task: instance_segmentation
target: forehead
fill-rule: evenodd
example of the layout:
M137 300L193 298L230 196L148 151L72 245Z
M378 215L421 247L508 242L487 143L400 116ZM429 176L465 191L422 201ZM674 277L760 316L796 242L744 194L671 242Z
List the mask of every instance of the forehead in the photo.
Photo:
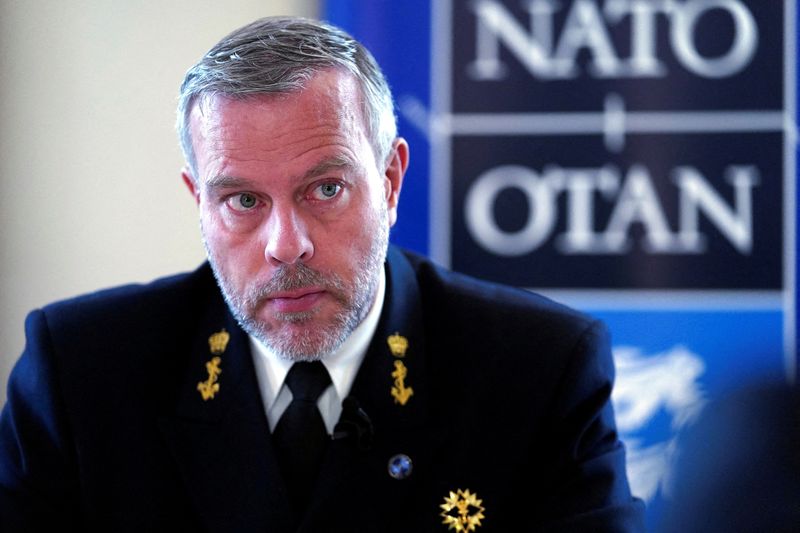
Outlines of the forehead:
M320 135L326 131L338 130L341 134L361 134L365 132L362 108L362 92L355 78L349 73L331 69L317 73L306 84L305 88L295 92L275 94L257 94L237 97L215 94L201 96L192 106L189 123L195 150L219 147L221 141L234 141L238 137L247 136L264 141L289 141L305 134Z
M377 164L373 147L369 140L362 111L362 93L356 80L350 73L329 69L313 76L302 90L284 94L259 94L238 99L220 95L207 96L193 105L189 122L195 159L196 178L202 182L224 175L252 179L261 176L292 178L306 174L308 170L326 160L338 157L351 161L359 167L366 165L370 169Z

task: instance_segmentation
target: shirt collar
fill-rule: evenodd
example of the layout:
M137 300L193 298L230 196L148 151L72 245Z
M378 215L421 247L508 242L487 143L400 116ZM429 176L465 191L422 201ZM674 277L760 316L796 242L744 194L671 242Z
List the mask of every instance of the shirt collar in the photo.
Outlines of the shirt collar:
M322 360L330 375L333 384L340 401L347 397L376 330L385 298L385 269L382 269L374 303L365 318L335 352ZM251 334L249 338L257 375L265 408L269 410L277 398L286 377L293 362L280 357Z

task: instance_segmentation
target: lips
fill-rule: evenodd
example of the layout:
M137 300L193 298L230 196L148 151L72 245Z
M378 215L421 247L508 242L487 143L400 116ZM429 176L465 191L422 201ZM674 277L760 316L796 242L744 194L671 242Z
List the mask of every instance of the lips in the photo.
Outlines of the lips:
M268 304L277 312L292 313L311 311L326 292L322 289L314 288L305 288L291 291L285 291L272 294L267 300Z

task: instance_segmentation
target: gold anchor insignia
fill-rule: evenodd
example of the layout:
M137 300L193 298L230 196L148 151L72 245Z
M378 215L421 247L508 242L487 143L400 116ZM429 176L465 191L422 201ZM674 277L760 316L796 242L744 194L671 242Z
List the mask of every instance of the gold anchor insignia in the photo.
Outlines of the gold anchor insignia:
M477 494L472 492L468 489L464 490L458 489L456 492L450 491L448 496L444 498L445 503L439 506L444 511L440 514L444 519L443 524L448 525L448 530L453 529L457 532L470 532L475 531L485 517L483 513L485 509L482 504L482 500L477 498Z
M405 357L407 349L409 344L408 339L403 336L399 335L399 333L396 333L388 337L387 342L390 348L392 355L399 358Z
M215 357L206 363L206 368L209 375L208 379L204 382L198 382L197 389L201 394L204 401L214 398L216 393L218 393L220 389L220 384L217 383L219 374L223 371L218 367L221 362L220 357Z
M405 405L414 393L413 389L410 387L407 388L404 381L407 375L407 369L402 361L397 360L394 362L395 370L390 374L394 379L394 385L391 390L391 394L395 399L395 403L399 403L401 405Z
M215 355L219 355L224 352L230 339L230 335L224 328L222 330L210 336L208 340L211 353Z

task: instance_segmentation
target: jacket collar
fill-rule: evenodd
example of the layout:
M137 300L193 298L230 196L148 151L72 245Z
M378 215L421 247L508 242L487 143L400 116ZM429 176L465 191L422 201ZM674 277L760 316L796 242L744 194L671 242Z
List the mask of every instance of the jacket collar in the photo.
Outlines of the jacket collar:
M357 375L350 394L369 418L374 431L371 444L366 450L351 439L334 440L322 468L318 485L301 531L325 531L325 523L338 514L354 531L376 527L380 517L387 517L401 509L405 500L418 488L420 475L428 468L435 438L428 427L428 389L426 378L425 336L420 296L415 274L408 261L399 250L391 246L388 253L386 297L381 317L367 354ZM388 472L388 462L398 454L411 458L413 470L407 479L393 479ZM361 501L375 502L374 491L381 492L381 504L364 507ZM405 350L390 346L389 337L394 341L406 342Z
M213 279L210 269L207 265L200 271L205 277L201 289L206 295L206 306L199 313L181 386L171 411L159 420L160 428L178 466L199 517L209 531L263 531L263 524L270 524L272 532L291 531L287 497L272 448L249 347L249 339L233 318ZM204 397L200 389L206 385L219 385L213 396ZM212 351L211 340L225 340L227 334L227 342L221 352L219 345ZM221 371L214 382L209 364Z
M248 337L236 323L207 270L212 286L207 286L208 304L195 332L195 340L174 410L159 421L163 434L172 451L201 519L210 531L262 531L267 524L271 531L292 531L289 503L272 446L248 343ZM386 297L378 328L356 377L350 395L368 416L374 430L369 446L360 446L351 437L333 440L326 454L316 490L299 531L318 531L335 516L375 524L378 516L389 516L391 509L379 507L361 508L362 495L377 490L385 491L384 504L395 508L415 489L415 473L428 468L432 437L427 430L427 398L425 340L419 291L413 269L401 252L391 246L388 253ZM391 479L387 467L390 458L400 454L411 458L414 470L408 479ZM218 392L204 400L198 384L211 384L211 371L206 365L213 362L219 356ZM223 353L213 354L208 341L224 330L229 336ZM389 338L407 344L404 350L390 345Z

